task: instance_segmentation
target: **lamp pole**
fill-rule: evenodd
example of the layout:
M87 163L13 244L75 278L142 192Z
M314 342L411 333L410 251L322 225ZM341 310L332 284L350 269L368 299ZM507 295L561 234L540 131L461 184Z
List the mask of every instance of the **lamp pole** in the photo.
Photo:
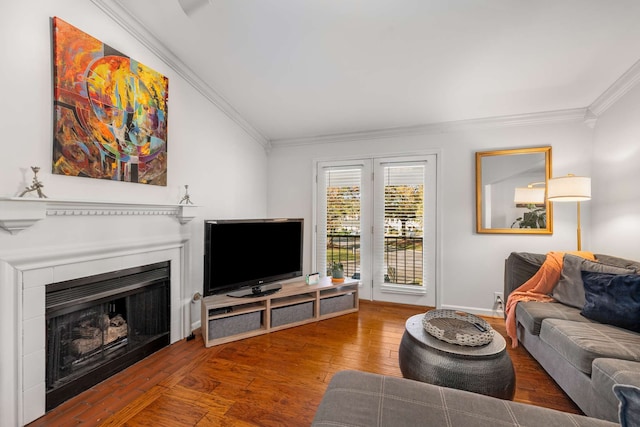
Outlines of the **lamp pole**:
M577 250L581 252L581 202L577 200Z

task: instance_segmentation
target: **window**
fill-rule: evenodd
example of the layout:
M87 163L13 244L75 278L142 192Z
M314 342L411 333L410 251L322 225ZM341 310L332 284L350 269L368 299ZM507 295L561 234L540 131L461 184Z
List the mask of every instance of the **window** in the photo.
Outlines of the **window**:
M317 167L315 249L314 259L317 270L324 275L330 262L341 262L345 270L345 276L361 280L360 298L414 304L435 305L435 269L436 155L418 156L381 158L339 162L319 162Z
M361 202L361 168L356 168L325 169L325 187L327 204L326 213L326 260L327 266L334 262L339 262L343 264L345 276L359 278L360 266Z
M423 277L424 197L424 165L404 165L402 166L383 166L384 194L384 263L386 267L384 282L400 284L421 285L423 281Z

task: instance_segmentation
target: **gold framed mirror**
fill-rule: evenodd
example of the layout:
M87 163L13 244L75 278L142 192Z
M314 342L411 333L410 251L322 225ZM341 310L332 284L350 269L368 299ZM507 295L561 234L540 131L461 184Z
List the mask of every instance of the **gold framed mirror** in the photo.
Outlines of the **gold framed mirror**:
M552 234L552 204L547 200L546 193L547 183L551 175L551 146L542 147L476 152L476 232L482 233L537 234Z

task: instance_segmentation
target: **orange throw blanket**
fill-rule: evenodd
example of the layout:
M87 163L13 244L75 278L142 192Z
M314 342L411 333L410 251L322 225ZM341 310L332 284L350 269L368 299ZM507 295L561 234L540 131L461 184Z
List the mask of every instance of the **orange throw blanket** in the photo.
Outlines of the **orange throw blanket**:
M593 253L582 251L573 251L569 252L548 252L544 262L534 276L533 276L509 295L505 308L506 318L506 329L507 335L512 339L512 347L516 348L518 344L517 335L517 324L515 315L517 303L521 301L529 301L550 302L555 300L549 295L559 281L563 263L564 254L567 253L591 260L595 260Z

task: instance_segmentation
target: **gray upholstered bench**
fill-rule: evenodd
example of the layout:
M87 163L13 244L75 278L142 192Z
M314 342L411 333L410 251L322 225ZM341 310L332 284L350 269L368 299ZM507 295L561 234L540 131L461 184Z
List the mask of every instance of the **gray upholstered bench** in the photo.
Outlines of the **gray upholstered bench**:
M507 401L465 391L437 386L412 380L354 371L341 371L334 375L319 407L313 422L313 426L347 426L351 427L360 426L366 427L379 426L400 427L405 426L517 426L521 427L588 426L615 426L619 425L610 422L514 402Z

